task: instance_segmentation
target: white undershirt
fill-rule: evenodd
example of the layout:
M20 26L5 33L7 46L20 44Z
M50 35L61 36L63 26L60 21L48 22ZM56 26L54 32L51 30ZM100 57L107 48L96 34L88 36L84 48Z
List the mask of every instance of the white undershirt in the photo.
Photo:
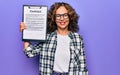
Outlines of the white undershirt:
M68 35L62 35L58 34L57 37L57 46L56 50L55 55L54 67L53 70L59 72L68 72L69 65L70 57L70 49L69 51L70 47L69 49L70 45L69 47L70 41L70 37L69 39Z

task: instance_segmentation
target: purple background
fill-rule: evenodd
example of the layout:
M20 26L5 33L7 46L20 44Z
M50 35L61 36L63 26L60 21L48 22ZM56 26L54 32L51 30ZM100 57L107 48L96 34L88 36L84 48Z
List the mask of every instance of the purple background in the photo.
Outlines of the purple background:
M85 50L87 61L87 67L89 71L89 75L120 75L120 27L120 1L118 0L62 0L73 6L77 12L80 16L79 24L80 28L80 32L79 33L83 36L85 45ZM23 50L23 43L21 40L21 34L19 31L19 25L22 19L22 5L25 4L47 5L48 5L49 8L55 1L62 1L60 0L1 0L0 3L0 75L38 75L38 57L30 58L29 59L24 55Z

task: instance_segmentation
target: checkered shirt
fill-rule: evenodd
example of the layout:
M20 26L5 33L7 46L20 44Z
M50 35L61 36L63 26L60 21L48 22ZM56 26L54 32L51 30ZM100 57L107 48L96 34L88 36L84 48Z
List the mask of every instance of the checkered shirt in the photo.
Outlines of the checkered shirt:
M38 42L38 43L33 46L34 45L29 45L27 49L23 51L25 52L25 54L29 57L33 57L37 55L40 55L39 66L39 75L52 75L53 69L54 60L55 56L55 52L57 44L57 33L55 32L50 33L52 34L47 34L47 39L45 43ZM69 68L68 73L69 71L69 75L88 75L88 71L86 67L86 62L84 50L84 46L82 37L77 33L70 32L69 34L70 40L71 38L70 43L70 57Z

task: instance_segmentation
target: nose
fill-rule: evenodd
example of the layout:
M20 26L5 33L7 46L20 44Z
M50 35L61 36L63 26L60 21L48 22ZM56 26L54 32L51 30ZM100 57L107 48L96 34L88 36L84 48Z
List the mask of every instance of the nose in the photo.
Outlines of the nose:
M60 17L60 20L64 20L64 16L62 14Z

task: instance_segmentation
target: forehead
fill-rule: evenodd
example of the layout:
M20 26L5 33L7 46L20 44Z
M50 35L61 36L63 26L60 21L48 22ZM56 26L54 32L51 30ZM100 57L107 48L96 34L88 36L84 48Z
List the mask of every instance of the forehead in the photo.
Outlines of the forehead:
M68 13L68 11L64 6L60 6L56 11L56 14L61 14Z

